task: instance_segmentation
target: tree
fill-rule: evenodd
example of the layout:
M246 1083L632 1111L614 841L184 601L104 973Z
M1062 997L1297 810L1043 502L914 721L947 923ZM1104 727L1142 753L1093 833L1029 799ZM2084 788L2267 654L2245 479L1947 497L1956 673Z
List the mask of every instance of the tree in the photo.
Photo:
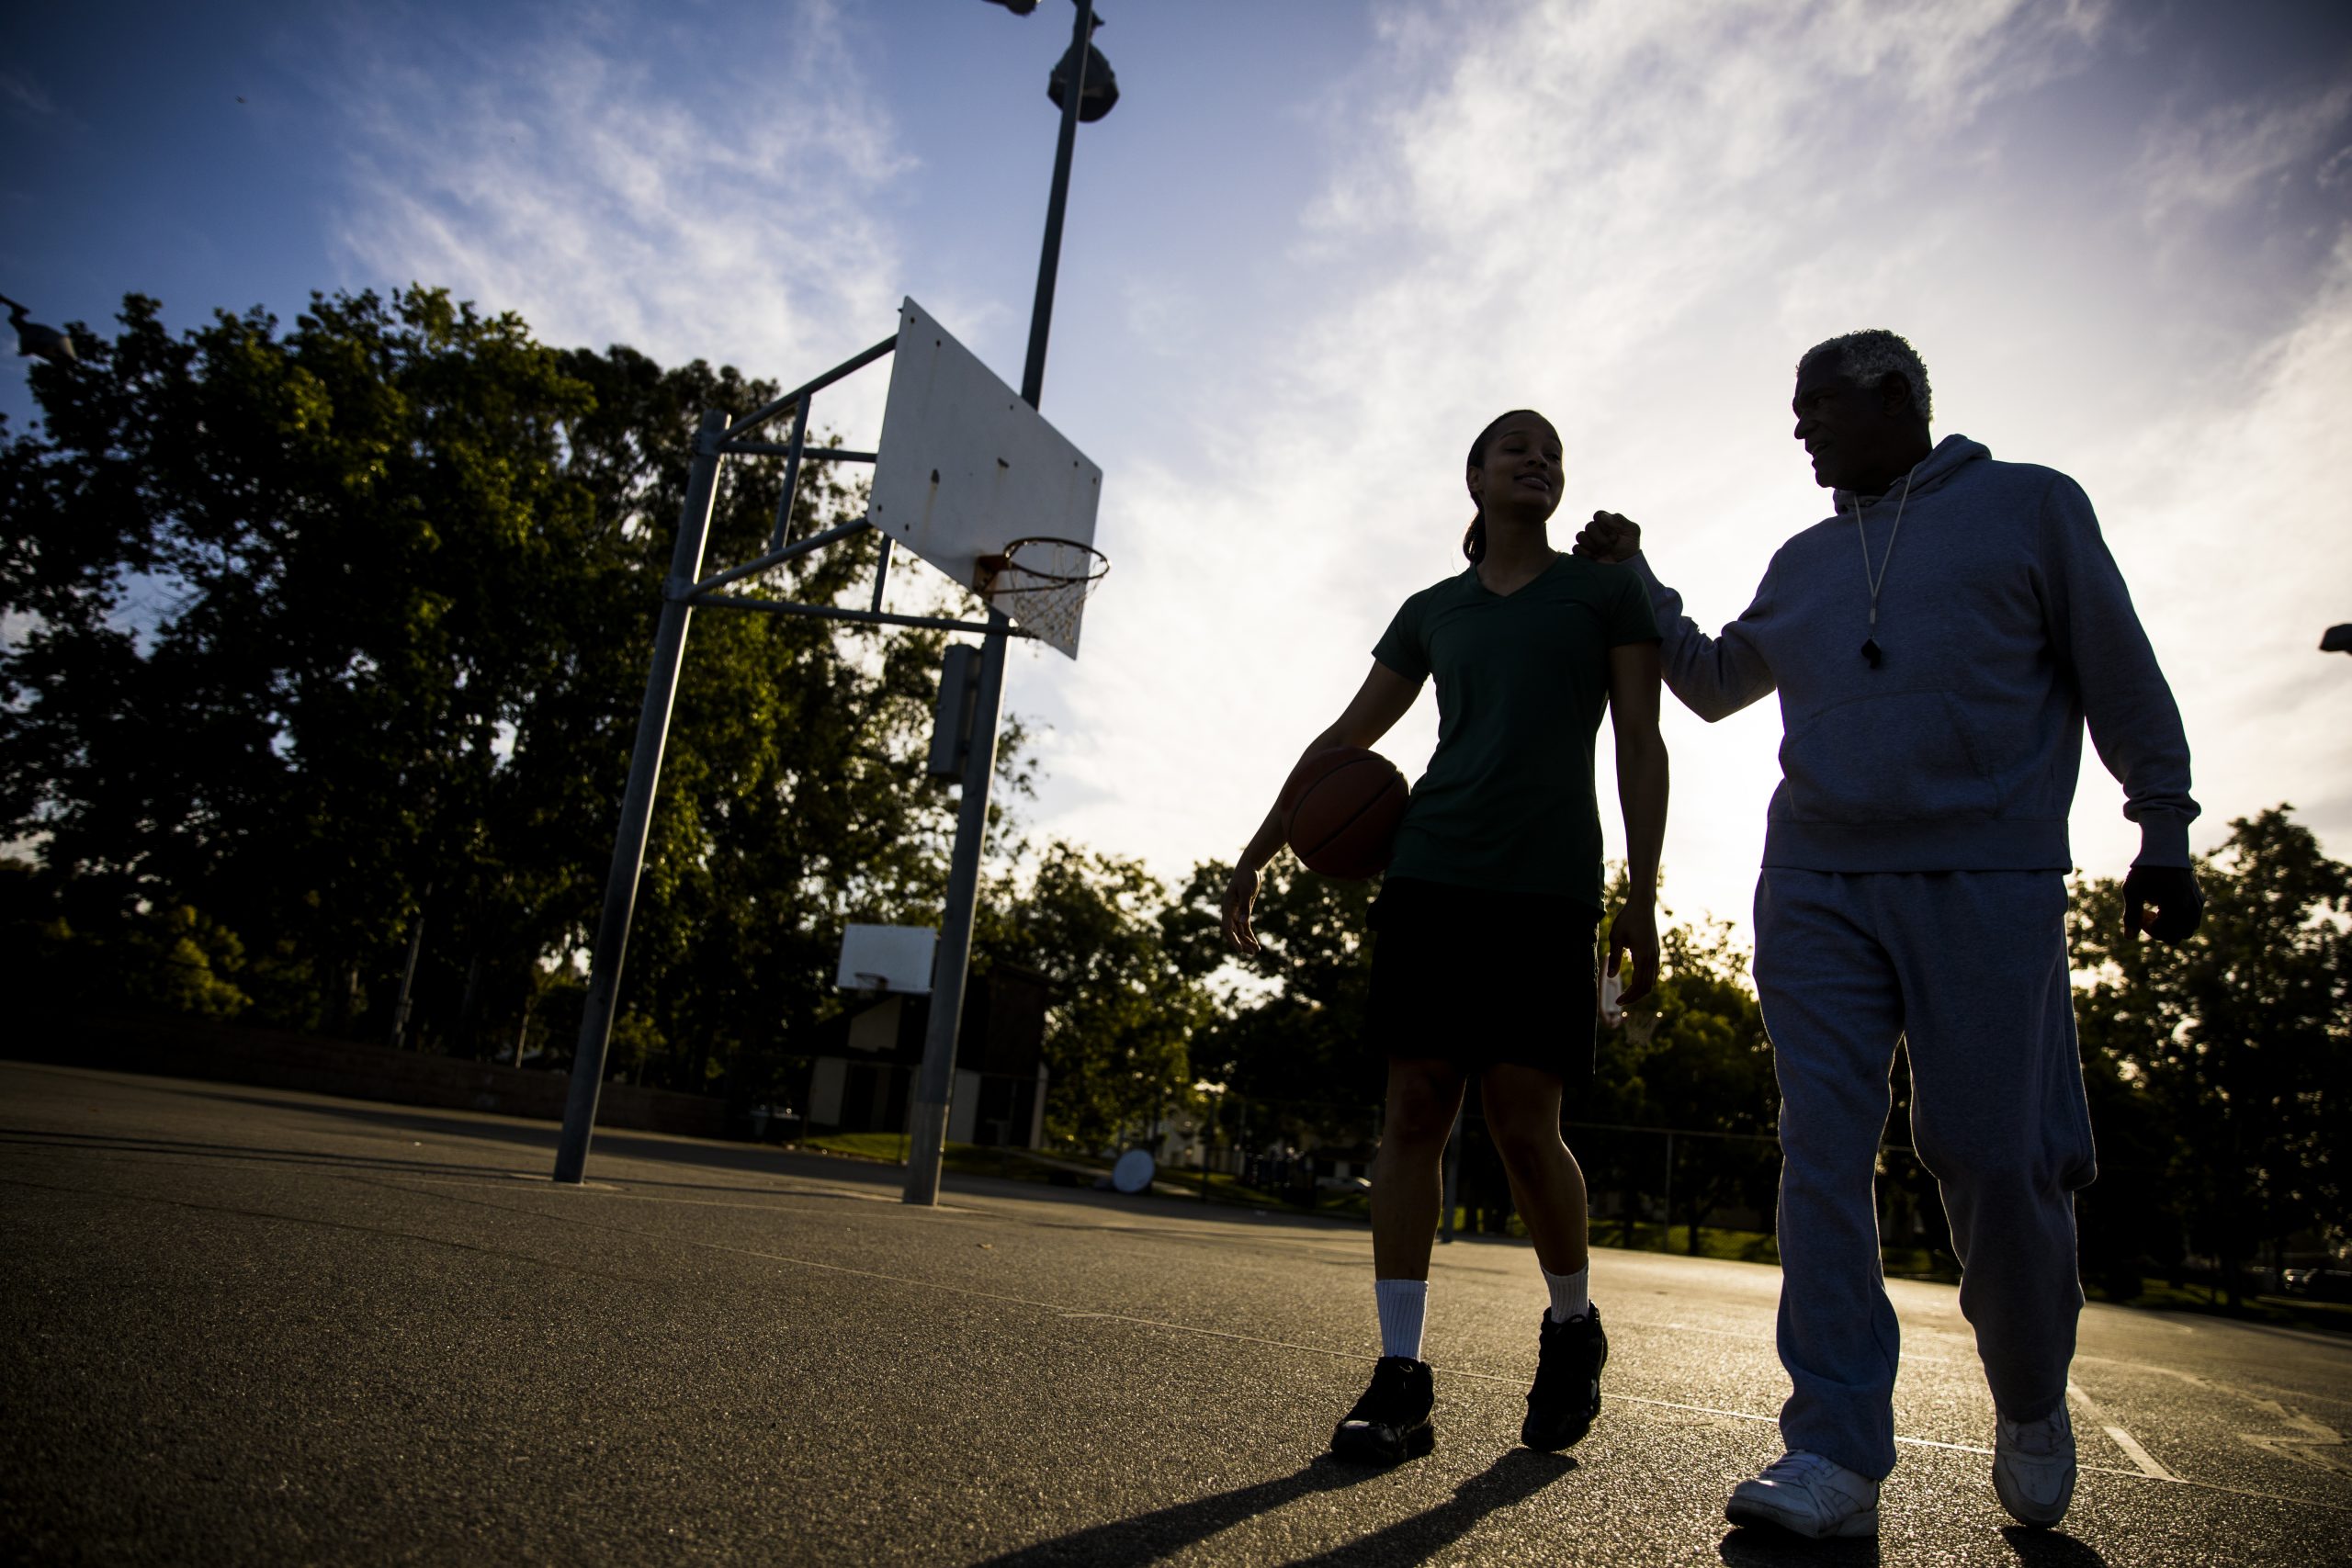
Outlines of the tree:
M1361 1045L1372 953L1370 911L1378 885L1318 877L1283 855L1265 870L1254 922L1263 950L1253 962L1232 959L1222 943L1220 909L1229 867L1215 862L1199 864L1167 919L1178 966L1212 986L1216 1013L1193 1042L1194 1069L1250 1099L1255 1119L1271 1111L1291 1142L1309 1134L1327 1143L1368 1140L1375 1134L1371 1110L1382 1099L1384 1066ZM1657 997L1635 1029L1601 1032L1595 1080L1566 1107L1570 1122L1769 1134L1777 1117L1777 1090L1758 1004L1747 980L1744 956L1727 925L1675 925L1669 919L1662 933L1663 963ZM1677 1163L1676 1210L1691 1223L1734 1192L1768 1205L1777 1168L1768 1145L1685 1143ZM1595 1188L1632 1193L1660 1189L1664 1144L1656 1134L1600 1132L1587 1126L1572 1136ZM1493 1192L1496 1201L1476 1204L1498 1219L1505 1210L1501 1172L1476 1137L1464 1184ZM1611 879L1611 904L1624 896L1623 869ZM1580 953L1562 962L1589 963Z
M0 655L0 815L38 850L50 917L96 942L156 910L189 906L247 955L237 981L266 1021L362 1032L383 1016L412 931L422 930L419 1014L436 1046L481 1055L506 1050L553 974L571 974L594 925L695 424L704 407L748 411L775 389L699 362L666 371L630 349L560 351L534 342L524 324L423 289L316 298L289 332L258 310L170 335L153 301L130 298L112 340L76 326L81 366L36 367L42 425L0 441L0 489L12 525L0 546L0 606L21 629ZM772 615L697 615L677 702L621 1006L640 1022L644 1076L688 1088L773 1071L783 1034L832 1009L831 948L846 916L895 919L936 903L951 814L919 766L940 637ZM763 545L779 499L780 461L731 458L715 506L709 559L741 560ZM780 571L775 592L822 603L855 591L872 555L850 544ZM809 465L793 512L801 533L852 514L860 499L830 465Z
M1198 863L1167 919L1169 941L1180 971L1205 985L1223 981L1215 1020L1193 1043L1198 1074L1260 1106L1287 1106L1300 1131L1310 1122L1328 1122L1327 1134L1344 1138L1363 1110L1382 1099L1383 1065L1367 1057L1361 1043L1370 970L1369 913L1376 884L1336 881L1307 871L1289 855L1280 855L1264 870L1253 923L1261 949L1254 960L1235 959L1223 943L1221 901L1231 867L1218 861Z
M1094 852L1057 840L1046 845L1022 886L1008 874L983 906L976 946L986 962L1017 964L1046 975L1053 988L1044 1049L1049 1074L1047 1130L1056 1138L1098 1147L1188 1098L1193 1075L1187 1047L1210 1010L1206 991L1175 959L1164 927L1170 892L1137 861Z
M1602 1031L1594 1111L1585 1119L1673 1129L1699 1135L1675 1139L1668 1224L1687 1224L1690 1253L1699 1252L1701 1223L1720 1205L1736 1199L1770 1214L1778 1177L1777 1150L1754 1139L1776 1132L1779 1099L1771 1052L1744 953L1728 924L1714 919L1699 926L1672 922L1670 911L1662 911L1660 973L1655 998L1655 1028L1645 1041L1638 1028ZM1623 1173L1638 1190L1655 1179L1638 1169Z
M2086 1250L2093 1223L2137 1207L2169 1213L2195 1247L2218 1258L2233 1304L2244 1265L2294 1234L2315 1230L2341 1237L2346 1222L2344 1140L2332 1117L2352 1078L2352 869L2322 854L2316 839L2284 805L2233 822L2226 843L2197 864L2208 902L2201 930L2176 951L2123 933L2121 885L2106 879L2077 885L2074 937L2078 1014L2089 1079L2109 1118L2130 1131L2120 1150L2102 1123L2102 1179L2086 1196Z

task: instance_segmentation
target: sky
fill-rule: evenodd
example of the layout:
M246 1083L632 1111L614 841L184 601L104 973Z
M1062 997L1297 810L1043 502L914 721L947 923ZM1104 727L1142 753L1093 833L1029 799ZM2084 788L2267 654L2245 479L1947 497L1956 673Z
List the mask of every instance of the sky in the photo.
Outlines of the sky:
M1464 451L1494 412L1532 405L1562 431L1568 477L1554 542L1600 507L1642 521L1650 559L1709 629L1740 613L1777 545L1829 511L1789 432L1792 365L1811 343L1863 325L1894 327L1921 349L1935 391L1936 428L2072 474L2086 488L2183 710L2195 756L2199 851L2218 846L2233 819L2288 801L2337 859L2352 856L2352 660L2315 651L2323 629L2352 618L2352 532L2341 491L2352 390L2352 6L1865 0L1107 0L1101 46L1123 95L1079 140L1042 412L1105 472L1097 542L1111 558L1076 663L1029 647L1012 658L1007 705L1041 728L1033 830L1142 859L1170 879L1241 848L1300 748L1344 705L1397 604L1460 567ZM1064 0L1023 18L981 0L313 4L40 7L16 20L0 77L0 288L45 321L107 323L128 291L156 297L177 327L260 304L290 321L312 291L439 284L563 345L628 344L666 363L701 357L789 384L890 333L901 296L916 298L1010 383L1019 379L1057 120L1043 85L1069 36ZM1781 730L1770 701L1709 727L1668 700L1664 728L1676 774L1664 901L1746 925ZM2072 823L2077 865L2120 875L2138 840L2089 748ZM815 419L859 447L877 438L886 379L875 370L818 400ZM1382 748L1414 775L1437 734L1428 694ZM21 375L0 361L0 409L19 430L35 414ZM1623 852L1604 725L1600 761L1609 852Z

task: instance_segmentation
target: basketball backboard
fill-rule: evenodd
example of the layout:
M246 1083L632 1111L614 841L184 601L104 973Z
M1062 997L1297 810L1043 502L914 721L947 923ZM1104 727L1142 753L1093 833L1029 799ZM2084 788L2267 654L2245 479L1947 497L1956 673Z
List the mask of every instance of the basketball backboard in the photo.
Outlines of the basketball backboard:
M1045 537L1092 547L1102 472L910 298L904 300L868 508L868 521L967 590L979 592L987 585L982 558L998 557L1014 541ZM1025 627L1074 660L1077 651L1079 617L1074 615ZM1023 618L1018 601L1002 604L1017 624Z
M839 988L868 992L930 995L938 932L933 928L909 928L865 924L848 924L844 930L836 984Z

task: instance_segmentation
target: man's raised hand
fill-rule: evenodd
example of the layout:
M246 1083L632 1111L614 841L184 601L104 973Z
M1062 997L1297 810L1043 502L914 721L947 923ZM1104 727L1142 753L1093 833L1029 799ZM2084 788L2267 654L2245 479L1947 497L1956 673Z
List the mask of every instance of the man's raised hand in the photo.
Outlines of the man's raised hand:
M1590 521L1579 530L1574 542L1574 553L1605 562L1622 562L1641 549L1641 527L1623 515L1604 511L1597 511Z

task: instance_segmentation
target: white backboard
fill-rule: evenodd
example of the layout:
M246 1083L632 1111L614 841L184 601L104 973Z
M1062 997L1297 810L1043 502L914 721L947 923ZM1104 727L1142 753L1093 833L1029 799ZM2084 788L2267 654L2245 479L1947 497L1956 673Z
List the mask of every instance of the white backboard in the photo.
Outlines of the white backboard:
M1093 543L1102 472L910 298L903 308L869 505L869 521L963 588L977 590L979 557L1000 553L1013 540L1046 536ZM1047 639L1067 655L1076 658L1075 624Z
M934 956L938 933L933 928L910 928L852 923L845 927L836 983L842 989L879 990L893 993L928 995L932 991Z

